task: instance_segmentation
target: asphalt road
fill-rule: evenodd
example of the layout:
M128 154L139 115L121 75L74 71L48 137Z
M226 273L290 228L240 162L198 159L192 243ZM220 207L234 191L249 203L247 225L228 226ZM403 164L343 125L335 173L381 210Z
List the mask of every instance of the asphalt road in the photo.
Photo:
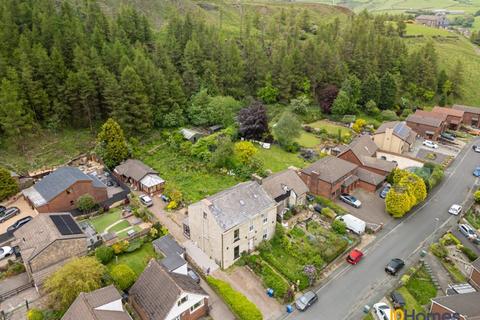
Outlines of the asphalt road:
M334 272L316 291L320 299L306 312L294 312L285 318L291 319L306 320L326 319L331 320L360 319L364 317L363 309L364 305L372 305L377 302L391 290L399 280L400 276L394 277L387 275L384 271L384 266L393 258L401 258L407 262L404 271L419 259L421 250L428 248L428 244L445 231L455 224L458 218L448 214L449 207L454 203L465 204L474 185L478 182L472 174L473 168L480 164L480 154L473 153L470 142L462 151L448 170L445 178L440 186L436 188L424 203L404 219L390 223L378 234L376 240L366 247L364 259L357 265L353 266L345 264Z

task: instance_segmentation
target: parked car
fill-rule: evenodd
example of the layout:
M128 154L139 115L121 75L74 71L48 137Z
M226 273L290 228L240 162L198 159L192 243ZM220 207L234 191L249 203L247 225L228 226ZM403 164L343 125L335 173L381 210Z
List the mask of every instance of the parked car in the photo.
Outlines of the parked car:
M476 145L473 145L472 148L474 152L479 153L480 153L480 146Z
M384 187L380 193L380 197L383 199L385 199L387 195L387 194L391 188L391 184L387 183Z
M387 265L385 268L385 271L390 274L394 276L405 266L405 264L403 260L398 258L393 258Z
M6 210L7 208L4 206L0 205L0 214Z
M363 257L363 253L359 250L357 249L353 249L349 254L347 257L346 261L349 263L353 265L357 264L362 258Z
M373 305L373 308L374 312L378 318L380 320L391 320L391 308L387 304L383 303L380 302Z
M406 303L404 298L402 294L401 293L397 291L393 291L390 296L394 309L402 308L404 307Z
M168 202L170 201L169 197L165 196L167 195L162 194L161 196L160 194L160 198L163 200L161 201Z
M5 246L0 248L0 260L1 260L10 256L13 254L13 250L12 248L8 246Z
M462 210L462 206L457 204L453 204L448 211L450 214L454 215L458 215L460 214Z
M442 132L444 133L441 133L441 137L446 140L452 142L456 141L455 140L455 137L451 134L446 132Z
M192 269L191 268L187 268L187 273L189 277L193 279L196 283L200 283L201 279L199 275Z
M315 200L315 196L311 194L308 194L307 193L306 198L308 202L313 202Z
M321 212L323 208L324 207L319 204L315 204L313 207L314 211L319 212L317 213L321 213Z
M31 216L27 216L17 221L7 228L7 232L11 233L17 230L27 223L33 219Z
M423 143L424 146L431 148L436 149L438 148L438 144L437 144L432 141L428 140L424 140Z
M0 213L0 223L2 223L6 221L16 215L20 214L20 209L16 207L11 207L7 209L4 212Z
M311 291L308 291L300 297L295 301L295 305L298 310L303 311L307 310L310 306L318 300L318 298L317 294Z
M458 227L459 231L466 237L471 240L474 239L478 237L474 228L467 224L459 224Z
M349 194L344 193L340 195L340 199L346 203L356 208L360 208L361 206L361 201L359 200L355 197Z
M362 235L365 231L366 227L366 222L350 214L344 214L346 215L341 215L336 218L336 219L345 223L347 229L358 235Z
M153 200L147 195L142 195L138 198L140 198L141 203L148 207L152 206L153 204Z
M476 177L480 177L480 167L476 167L473 172L473 175Z

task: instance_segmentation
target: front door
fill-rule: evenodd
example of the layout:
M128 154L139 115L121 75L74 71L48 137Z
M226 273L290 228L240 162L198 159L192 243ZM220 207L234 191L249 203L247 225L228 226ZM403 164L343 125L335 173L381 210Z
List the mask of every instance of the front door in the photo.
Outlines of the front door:
M254 240L252 237L250 240L249 238L248 244L248 248L249 252L253 251L254 249Z

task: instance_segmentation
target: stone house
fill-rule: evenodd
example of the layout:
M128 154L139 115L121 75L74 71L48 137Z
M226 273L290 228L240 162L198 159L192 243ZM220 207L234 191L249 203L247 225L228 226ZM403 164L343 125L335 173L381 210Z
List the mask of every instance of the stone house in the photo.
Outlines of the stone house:
M432 112L446 115L447 119L446 117L447 127L450 129L455 130L459 129L462 123L464 115L464 111L451 108L450 108L435 106L432 110Z
M91 195L94 199L96 203L100 203L108 199L107 186L94 176L88 175L83 172L79 169L75 167L60 167L44 177L38 182L32 186L21 191L28 203L40 213L53 212L65 212L70 211L76 208L76 202L80 196L87 194Z
M87 237L73 218L70 213L52 213L50 214L41 214L34 217L30 222L14 232L15 239L13 245L19 247L22 259L29 277L34 283L37 289L42 285L46 278L72 258L87 255Z
M290 208L306 205L306 195L309 190L307 186L296 171L292 169L286 169L286 170L276 173L258 181L269 195L277 202L277 214L281 215Z
M454 105L453 104L452 109L459 110L464 112L463 115L462 122L466 125L474 127L480 127L479 121L480 117L480 108L476 107L461 105Z
M430 313L435 314L437 319L448 319L471 320L476 320L480 319L480 292L457 294L447 296L439 297L432 299L430 310Z
M444 114L419 110L418 110L413 114L409 115L406 120L407 125L419 135L423 138L436 141L445 130L447 126L446 120L447 116Z
M415 141L417 133L407 126L405 122L395 121L385 122L377 129L373 135L373 140L379 149L380 150L389 152L399 154L410 151Z
M128 312L124 309L121 295L114 285L109 285L109 286L98 289L88 293L81 292L60 320L80 320L78 319L87 320L132 320Z
M471 264L472 268L471 273L469 279L471 284L478 290L480 290L480 258L478 258Z
M448 20L445 14L437 14L435 15L420 15L415 18L415 22L418 24L436 28L446 28L448 25Z
M195 320L203 317L208 314L208 307L209 295L192 279L186 275L168 272L158 261L152 259L129 291L129 301L141 320Z
M158 175L157 171L149 167L142 162L138 160L134 159L128 159L123 162L114 169L113 174L119 179L125 183L131 184L135 190L141 191L150 194L154 194L163 192L165 181L160 177Z
M227 268L240 258L241 252L249 252L255 249L260 242L271 239L274 235L276 223L277 204L263 188L256 182L251 181L238 184L193 204L188 207L188 221L191 240L222 268Z

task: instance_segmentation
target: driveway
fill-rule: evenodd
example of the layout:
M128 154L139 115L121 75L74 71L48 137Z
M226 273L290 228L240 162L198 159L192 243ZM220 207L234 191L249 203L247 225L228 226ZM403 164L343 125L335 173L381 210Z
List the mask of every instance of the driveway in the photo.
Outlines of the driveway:
M309 310L303 313L295 312L285 318L313 320L318 319L333 319L338 320L363 319L363 306L376 303L394 287L399 278L386 275L383 267L394 257L403 258L406 263L406 270L419 260L421 250L426 250L431 242L457 223L457 218L448 214L448 208L453 203L459 203L463 205L471 201L471 192L477 180L471 175L471 171L478 163L480 157L471 150L470 143L458 156L447 171L444 181L429 195L428 199L405 218L393 221L385 226L374 241L364 250L366 256L359 265L341 267L329 277L315 290L319 296L319 301ZM439 222L434 222L437 217ZM476 143L480 142L477 138Z
M362 206L358 209L351 206L338 199L337 198L336 203L344 208L348 211L353 215L369 223L378 224L386 224L392 221L393 219L385 210L385 206L384 199L380 198L379 193L382 188L378 189L376 193L369 192L358 187L352 194L356 197L362 202Z
M7 207L18 207L20 210L20 214L11 218L3 223L0 223L0 234L2 234L6 232L8 227L18 220L27 216L33 216L31 217L37 216L38 212L30 207L26 200L22 197L21 197L13 202L6 204L1 204Z
M475 252L479 257L480 255L480 245L476 245L471 241L469 240L459 231L457 226L456 226L450 230L451 233L461 241L464 246L469 248Z

